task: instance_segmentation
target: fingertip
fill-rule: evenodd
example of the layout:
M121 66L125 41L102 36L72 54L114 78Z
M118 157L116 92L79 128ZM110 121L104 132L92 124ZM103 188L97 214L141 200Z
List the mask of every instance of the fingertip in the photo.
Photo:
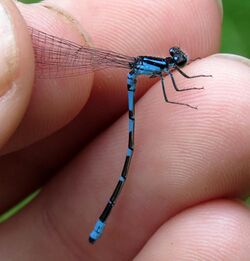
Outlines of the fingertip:
M48 136L62 128L75 118L85 105L89 98L93 83L93 74L81 75L74 77L43 77L38 70L35 71L38 76L35 80L31 99L26 114L17 130L2 152L4 154L26 147L31 144ZM40 4L32 5L25 5L18 2L18 6L26 22L29 26L47 34L61 38L75 43L81 45L89 45L88 37L82 32L76 21L68 14L64 11ZM24 75L28 75L27 71Z
M216 200L187 209L166 222L152 237L147 243L135 260L198 260L247 260L249 246L250 230L249 223L250 217L250 213L248 209L240 204L229 200Z
M10 1L5 0L0 2L0 14L2 27L0 29L1 40L0 45L1 57L0 64L1 68L0 77L0 120L1 124L0 133L0 148L4 145L12 134L13 134L21 120L27 108L31 93L34 74L33 52L31 43L24 20L18 11L14 3Z
M211 56L214 58L217 58L222 59L234 61L242 63L248 66L249 68L250 64L250 59L247 58L239 55L234 54L222 53L218 53Z

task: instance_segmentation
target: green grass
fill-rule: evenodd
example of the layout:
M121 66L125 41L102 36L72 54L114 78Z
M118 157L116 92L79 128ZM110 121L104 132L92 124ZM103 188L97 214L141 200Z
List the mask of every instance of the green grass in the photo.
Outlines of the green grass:
M24 199L16 206L12 208L6 212L4 214L0 215L0 223L4 222L5 221L11 217L12 216L19 212L20 210L28 204L39 194L40 190L38 190L36 191Z
M221 50L222 52L238 54L243 56L250 57L250 35L249 30L250 24L249 20L250 12L250 0L242 0L238 1L234 0L223 0L224 13L224 17L222 35L222 43ZM40 191L36 191L25 199L15 207L10 210L4 214L0 216L0 223L4 221L16 213L31 201ZM40 2L34 0L23 0L20 2L29 3ZM250 196L246 202L250 207Z

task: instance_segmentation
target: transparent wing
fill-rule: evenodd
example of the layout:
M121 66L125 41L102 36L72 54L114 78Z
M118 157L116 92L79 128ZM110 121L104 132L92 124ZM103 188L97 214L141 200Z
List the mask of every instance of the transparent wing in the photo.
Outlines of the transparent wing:
M71 77L110 67L123 68L131 68L135 62L135 58L114 52L101 49L84 46L75 43L46 33L33 28L29 27L33 43L36 63L36 72L38 78L56 78Z

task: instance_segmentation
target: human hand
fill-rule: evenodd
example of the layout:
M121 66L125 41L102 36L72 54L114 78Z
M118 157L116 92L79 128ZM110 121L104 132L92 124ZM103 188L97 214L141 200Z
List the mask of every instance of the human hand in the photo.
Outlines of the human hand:
M170 79L165 78L170 99L200 106L197 111L180 106L166 104L162 96L160 81L153 79L139 78L137 90L135 152L126 186L109 220L104 234L94 247L88 243L88 235L112 191L122 167L127 143L127 108L126 75L122 69L97 72L93 83L93 75L84 75L73 79L39 80L33 87L34 63L32 57L32 48L26 26L12 2L2 1L4 8L1 16L6 29L11 19L19 55L14 73L9 71L4 60L2 88L0 142L3 151L0 159L1 195L0 207L2 212L39 187L45 186L37 199L17 215L1 225L0 235L0 251L2 260L132 260L181 260L185 259L238 260L247 260L250 233L248 209L240 203L228 198L242 198L249 193L249 171L250 139L248 133L250 125L249 112L249 62L239 57L217 55L202 59L184 68L187 74L212 74L214 78L186 79L175 73L176 81L180 87L204 86L206 90L174 93ZM84 42L80 27L88 34L95 46L131 55L167 55L169 47L178 44L192 57L206 57L219 51L221 22L221 12L215 1L135 1L109 1L104 4L99 1L46 1L42 4L30 6L17 5L29 25L39 29L79 43ZM9 55L5 47L1 52Z

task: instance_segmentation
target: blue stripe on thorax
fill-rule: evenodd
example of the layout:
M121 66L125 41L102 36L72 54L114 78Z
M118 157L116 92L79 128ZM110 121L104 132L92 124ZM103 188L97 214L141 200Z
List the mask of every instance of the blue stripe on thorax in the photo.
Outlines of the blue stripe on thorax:
M146 75L158 74L162 72L162 71L166 71L168 64L165 58L160 58L156 57L144 56L146 57L141 57L138 60L137 64L135 64L136 72L137 75L143 74Z

